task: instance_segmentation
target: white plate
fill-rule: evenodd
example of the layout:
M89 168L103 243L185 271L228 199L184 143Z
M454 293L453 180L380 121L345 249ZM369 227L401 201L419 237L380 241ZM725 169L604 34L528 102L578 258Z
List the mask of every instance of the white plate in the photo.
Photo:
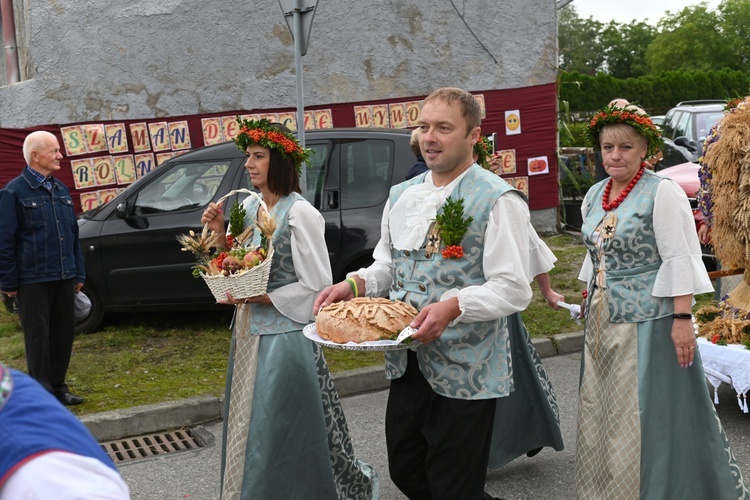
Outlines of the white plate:
M349 342L345 344L336 343L329 340L323 339L317 333L316 325L314 323L308 325L303 328L303 335L321 346L344 350L361 351L386 351L407 349L419 345L419 342L413 341L410 343L399 343L395 340L390 340L368 341L360 343Z

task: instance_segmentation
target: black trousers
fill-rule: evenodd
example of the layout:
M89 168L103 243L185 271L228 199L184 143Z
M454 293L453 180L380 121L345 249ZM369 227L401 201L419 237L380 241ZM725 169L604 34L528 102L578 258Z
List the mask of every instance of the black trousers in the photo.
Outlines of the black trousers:
M19 317L24 333L25 346L28 374L44 386L47 390L56 395L59 395L69 391L65 379L69 364L73 345L75 320L74 309L75 279L70 279L37 283L20 284L17 296Z
M448 398L435 393L419 369L415 353L410 350L406 373L400 378L392 381L386 411L386 438L390 476L396 486L411 500L478 500L483 498L496 403L496 399L480 400L464 400Z

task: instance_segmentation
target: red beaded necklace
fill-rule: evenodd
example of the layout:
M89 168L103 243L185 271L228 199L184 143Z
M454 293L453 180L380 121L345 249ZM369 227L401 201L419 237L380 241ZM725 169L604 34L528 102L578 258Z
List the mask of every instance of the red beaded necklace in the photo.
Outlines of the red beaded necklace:
M635 185L642 176L645 168L643 164L642 164L638 172L626 187L615 200L610 203L608 202L612 188L613 180L611 177L605 188L602 199L602 208L606 211L610 211L616 209L624 200L632 190Z

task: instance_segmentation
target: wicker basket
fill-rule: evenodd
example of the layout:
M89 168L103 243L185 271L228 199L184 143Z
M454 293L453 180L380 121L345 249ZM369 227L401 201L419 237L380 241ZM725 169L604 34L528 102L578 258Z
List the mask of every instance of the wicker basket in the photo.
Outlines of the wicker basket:
M207 275L202 273L201 275L217 301L227 300L226 292L230 292L233 298L238 300L266 294L274 251L271 238L269 239L267 255L263 262L243 272L227 276L219 275ZM246 193L257 198L262 208L270 215L266 205L259 195L247 189L239 189L231 191L219 199L216 203L221 203L231 195L242 192Z

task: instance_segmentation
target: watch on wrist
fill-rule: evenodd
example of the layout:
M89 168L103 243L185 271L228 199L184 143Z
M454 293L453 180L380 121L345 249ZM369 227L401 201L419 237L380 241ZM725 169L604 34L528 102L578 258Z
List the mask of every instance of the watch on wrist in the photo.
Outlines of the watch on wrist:
M674 319L683 319L688 320L692 319L692 314L690 313L675 313L672 315Z

